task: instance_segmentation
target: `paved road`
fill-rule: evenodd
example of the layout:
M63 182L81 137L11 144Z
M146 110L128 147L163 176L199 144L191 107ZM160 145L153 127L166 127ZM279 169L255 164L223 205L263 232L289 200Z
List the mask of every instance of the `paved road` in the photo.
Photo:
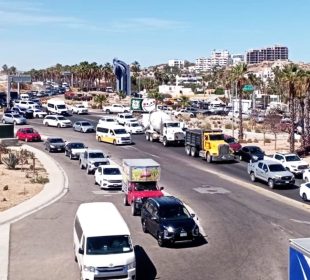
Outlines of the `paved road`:
M229 183L218 176L207 172L210 166L200 159L193 159L181 154L182 148L164 148L160 144L145 142L142 136L133 137L137 145L120 147L96 142L93 134L80 134L68 129L47 128L37 124L41 121L34 120L39 131L44 134L63 136L67 140L81 140L92 148L101 148L110 153L113 160L120 163L122 158L152 157L162 164L162 175L161 184L169 192L183 199L197 212L204 230L207 234L206 243L197 247L183 246L176 248L159 248L155 240L149 235L144 234L141 229L139 217L132 217L128 208L122 205L122 194L118 192L99 191L94 184L94 178L79 169L77 161L71 161L62 154L52 155L63 167L68 174L70 191L63 199L27 218L14 224L11 229L10 260L10 279L24 279L26 274L28 279L78 279L78 270L73 258L72 241L72 225L75 211L80 203L88 201L110 201L114 202L129 224L136 245L138 279L287 279L288 238L308 237L310 228L309 214L305 212L273 200L235 184L233 178ZM233 168L242 174L243 165L237 164ZM211 167L222 172L222 166L215 165ZM33 146L42 148L42 143L37 143ZM92 115L86 118L93 119ZM215 187L211 190L208 186Z

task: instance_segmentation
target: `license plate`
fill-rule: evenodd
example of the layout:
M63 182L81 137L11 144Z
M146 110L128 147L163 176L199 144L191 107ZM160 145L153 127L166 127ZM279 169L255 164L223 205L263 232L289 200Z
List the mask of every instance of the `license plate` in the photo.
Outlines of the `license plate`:
M60 151L62 149L60 148L56 149Z
M118 187L120 185L116 184L113 184L114 187Z
M285 181L286 184L290 183L288 182L290 181Z
M187 235L187 233L185 232L181 232L180 235L180 237L186 237Z

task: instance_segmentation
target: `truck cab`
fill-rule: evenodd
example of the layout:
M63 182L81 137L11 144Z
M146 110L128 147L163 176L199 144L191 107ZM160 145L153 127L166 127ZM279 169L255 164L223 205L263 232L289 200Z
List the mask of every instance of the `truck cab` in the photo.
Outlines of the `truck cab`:
M122 188L123 193L124 191L124 206L131 206L131 212L134 216L140 213L143 204L147 198L154 197L159 197L163 196L162 190L164 189L158 186L158 182L160 177L160 165L155 161L151 159L123 159L123 170L124 178Z

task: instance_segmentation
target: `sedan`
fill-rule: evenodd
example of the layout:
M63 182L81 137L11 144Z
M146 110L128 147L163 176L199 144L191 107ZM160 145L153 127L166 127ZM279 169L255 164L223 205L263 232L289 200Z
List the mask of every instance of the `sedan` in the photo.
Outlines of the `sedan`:
M310 183L304 183L300 185L299 191L300 197L305 201L310 201Z
M14 113L5 113L2 118L2 123L7 124L26 124L27 122L26 118L18 114Z
M95 184L99 185L101 189L108 188L121 188L122 186L122 180L123 180L121 172L119 168L119 167L112 165L100 165L95 172Z
M22 129L18 129L17 133L16 131L16 136L18 139L19 140L24 140L25 142L32 141L41 141L41 137L39 133L37 131L32 128L20 128Z
M28 119L33 118L33 110L31 109L22 108L16 107L14 107L13 106L12 111Z
M33 116L35 118L43 118L48 114L40 109L34 109Z
M129 133L134 134L140 134L144 132L143 129L143 127L137 122L126 122L124 125L125 130Z
M73 130L76 131L85 133L88 132L94 132L95 130L94 126L89 122L85 121L78 121L73 124Z
M48 152L57 152L55 151L63 152L65 149L65 142L62 138L54 137L49 137L44 144L45 148Z
M79 159L80 155L80 154L85 152L87 147L83 144L85 143L77 142L67 142L65 146L65 156L68 156L71 160L74 159Z
M261 150L261 148L257 146L245 146L235 153L239 156L240 161L244 161L249 162L254 161L263 160L265 155L265 152Z

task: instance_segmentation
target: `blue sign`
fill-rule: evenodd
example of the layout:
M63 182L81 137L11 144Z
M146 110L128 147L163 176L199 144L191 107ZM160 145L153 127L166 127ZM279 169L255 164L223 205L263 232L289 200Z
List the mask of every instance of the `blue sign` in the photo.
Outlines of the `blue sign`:
M254 87L251 85L245 85L242 90L246 92L250 91L254 91Z

